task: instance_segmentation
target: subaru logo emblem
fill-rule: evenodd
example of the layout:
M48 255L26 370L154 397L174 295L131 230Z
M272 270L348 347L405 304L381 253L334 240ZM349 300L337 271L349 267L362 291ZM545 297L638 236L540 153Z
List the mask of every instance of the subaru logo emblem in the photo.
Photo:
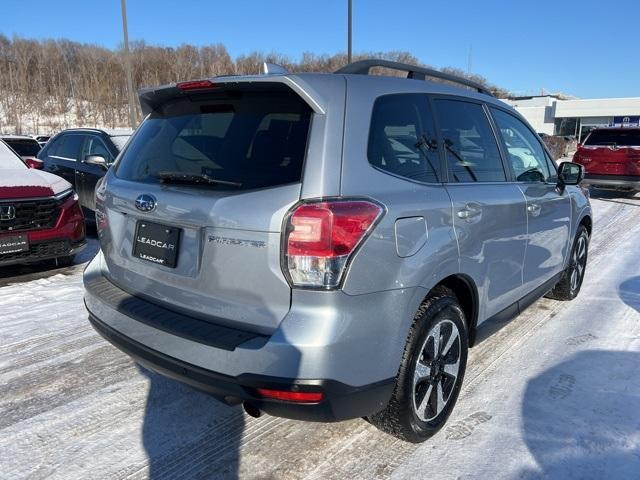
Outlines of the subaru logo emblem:
M135 201L135 205L137 209L143 212L149 212L153 210L156 206L156 199L151 195L147 194L143 194L138 196Z
M8 205L10 206L0 206L0 221L5 221L14 220L16 216L16 211L14 206Z

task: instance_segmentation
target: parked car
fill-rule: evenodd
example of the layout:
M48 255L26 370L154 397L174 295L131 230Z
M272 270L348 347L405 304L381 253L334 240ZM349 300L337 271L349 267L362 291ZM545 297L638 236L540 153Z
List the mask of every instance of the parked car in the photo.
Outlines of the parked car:
M297 419L328 421L364 417L385 431L411 442L423 441L442 427L456 403L465 372L468 348L476 342L478 326L490 320L508 321L544 294L563 301L577 297L583 279L592 224L589 198L579 186L583 167L567 162L557 168L537 134L516 111L494 98L480 84L432 70L380 60L355 62L333 74L283 74L215 78L174 84L142 91L139 98L146 118L95 192L101 251L84 271L85 299L91 324L109 341L147 367L207 391L230 404L242 402L250 415L265 413ZM408 79L367 75L376 65L408 72ZM462 84L465 88L424 81L427 74ZM522 169L525 146L527 167Z
M40 144L41 147L44 147L51 137L52 136L45 135L35 136L36 141Z
M131 130L81 129L67 129L52 137L37 157L44 161L44 170L62 177L73 185L79 196L81 205L92 218L95 207L94 190L99 179L103 177L131 135Z
M23 160L10 148L0 140L0 266L37 262L49 259L56 259L60 265L72 265L74 255L85 247L85 231L84 218L75 193L68 182L52 174L29 168Z
M0 135L0 140L2 140L20 156L30 168L41 169L43 168L43 162L37 158L37 156L41 148L39 143L31 137L18 135Z
M597 188L627 191L632 194L640 191L640 128L599 128L591 131L574 155L573 161L584 166L586 170L584 183Z

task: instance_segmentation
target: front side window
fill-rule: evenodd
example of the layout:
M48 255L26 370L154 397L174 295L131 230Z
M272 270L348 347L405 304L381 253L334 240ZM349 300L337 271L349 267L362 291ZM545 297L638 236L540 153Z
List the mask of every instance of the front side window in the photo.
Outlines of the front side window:
M487 117L481 105L457 100L439 99L435 101L449 172L449 182L500 182L507 181L496 140Z
M432 183L441 182L440 163L433 119L430 111L427 96L419 94L397 94L384 96L377 99L373 108L368 147L368 159L371 165L384 171L416 181Z
M538 136L533 133L524 123L514 116L499 109L490 108L502 138L516 181L529 182L543 182L550 181L552 176L547 161L545 153Z
M111 163L113 159L111 154L107 148L104 143L99 137L95 136L89 136L85 148L84 158L86 159L87 156L94 156L96 155L101 156L105 159L107 163Z

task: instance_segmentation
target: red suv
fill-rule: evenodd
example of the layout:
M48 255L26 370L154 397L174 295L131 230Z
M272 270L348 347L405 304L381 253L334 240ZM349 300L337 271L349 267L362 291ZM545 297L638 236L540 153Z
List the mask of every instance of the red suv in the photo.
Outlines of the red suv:
M584 165L586 172L585 179L583 183L598 188L622 190L635 193L640 190L640 128L600 128L591 131L574 155L573 162Z
M58 259L59 264L66 265L71 264L76 253L85 247L85 226L83 214L79 205L77 196L67 181L49 173L29 168L21 158L1 140L0 142L0 266L11 264L28 263L49 259Z

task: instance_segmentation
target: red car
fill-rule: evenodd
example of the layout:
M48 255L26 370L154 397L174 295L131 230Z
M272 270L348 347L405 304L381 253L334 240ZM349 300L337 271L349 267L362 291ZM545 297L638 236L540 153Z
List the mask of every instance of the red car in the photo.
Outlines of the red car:
M572 161L585 167L586 175L583 183L597 188L623 190L632 193L640 191L640 128L598 128L590 132L583 144L579 145Z
M30 168L17 154L2 141L0 141L0 266L12 264L36 262L47 259L57 259L60 265L72 264L74 255L86 246L84 217L78 202L78 198L68 182L60 177L38 170Z

